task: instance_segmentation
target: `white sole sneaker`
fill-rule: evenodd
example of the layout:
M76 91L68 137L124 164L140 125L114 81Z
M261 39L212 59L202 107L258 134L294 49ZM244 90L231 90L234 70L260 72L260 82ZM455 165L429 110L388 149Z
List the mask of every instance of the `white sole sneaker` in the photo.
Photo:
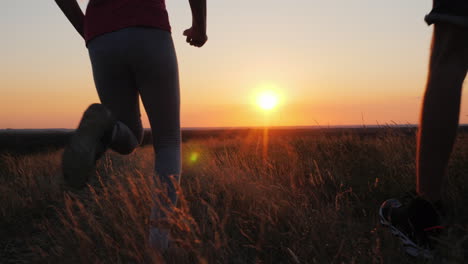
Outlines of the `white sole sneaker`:
M394 208L398 208L403 205L396 199L389 199L382 204L379 210L380 223L390 229L391 233L398 238L399 238L402 243L403 250L409 255L415 257L421 257L432 260L433 256L432 252L426 249L419 246L402 231L393 225L385 216L383 211L390 207Z
M102 145L101 140L107 130L108 132L113 126L115 122L110 111L100 104L91 104L84 113L79 125L65 149L63 154L62 165L63 173L65 181L69 186L79 189L85 187L90 175L95 168L97 151L101 151Z

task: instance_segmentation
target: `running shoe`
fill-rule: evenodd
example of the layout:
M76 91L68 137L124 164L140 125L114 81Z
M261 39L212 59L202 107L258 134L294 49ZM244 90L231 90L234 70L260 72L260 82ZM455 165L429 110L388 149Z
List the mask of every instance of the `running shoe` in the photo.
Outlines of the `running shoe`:
M64 151L62 162L63 173L65 181L71 187L79 189L85 187L90 175L95 168L96 162L104 152L111 140L112 132L115 122L109 110L100 104L91 104L84 113L82 118L78 127Z
M405 205L397 199L390 199L385 201L381 206L379 211L380 221L382 225L389 227L393 235L397 236L402 242L404 251L408 254L415 257L433 258L433 251L437 242L437 237L439 237L442 229L444 228L441 224L439 214L431 203L423 199L417 197L412 199Z

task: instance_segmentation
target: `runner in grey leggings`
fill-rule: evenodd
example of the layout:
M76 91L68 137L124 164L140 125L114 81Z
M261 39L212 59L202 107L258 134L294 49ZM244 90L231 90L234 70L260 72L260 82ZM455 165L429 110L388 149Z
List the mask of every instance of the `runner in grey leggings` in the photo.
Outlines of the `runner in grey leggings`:
M171 185L168 175L179 176L181 171L180 150L180 124L179 111L180 107L179 82L177 60L171 34L165 31L154 28L130 27L108 34L102 35L89 42L88 47L92 65L94 79L100 100L110 111L117 120L109 147L120 154L129 154L141 143L143 135L143 129L140 117L139 100L140 94L150 122L156 159L155 164L156 174L160 176L160 182ZM171 199L175 203L175 194L171 187L169 194Z
M78 32L83 36L87 44L92 65L94 79L97 91L102 104L93 104L84 113L81 121L69 144L65 149L62 162L64 177L69 185L76 188L83 188L95 166L96 161L108 147L121 154L129 154L142 142L143 130L140 118L139 99L140 95L150 122L155 153L155 174L159 178L155 180L163 185L172 204L164 204L165 209L169 209L176 204L177 197L172 179L178 181L181 173L180 97L177 60L172 39L164 0L91 0L84 15L75 0L55 0L59 6ZM192 27L183 32L191 46L202 47L207 40L206 31L206 0L189 0L192 11ZM160 249L166 249L168 245L168 230L162 230L152 225L149 237L151 245ZM151 213L151 220L157 220L165 216L159 202L155 201Z
M91 41L88 45L96 87L102 104L107 107L117 120L109 147L120 154L129 154L141 143L143 136L143 129L140 117L139 100L140 95L148 116L152 130L153 144L155 152L155 172L163 186L167 186L167 193L172 203L176 203L176 192L171 180L172 175L178 182L181 171L181 143L179 111L180 107L179 82L177 60L171 34L165 31L154 28L132 27L109 34L102 35ZM162 232L158 229L151 229L150 239L153 244L163 243L157 247L167 248L167 232ZM160 212L156 205L152 211L151 220L158 220Z

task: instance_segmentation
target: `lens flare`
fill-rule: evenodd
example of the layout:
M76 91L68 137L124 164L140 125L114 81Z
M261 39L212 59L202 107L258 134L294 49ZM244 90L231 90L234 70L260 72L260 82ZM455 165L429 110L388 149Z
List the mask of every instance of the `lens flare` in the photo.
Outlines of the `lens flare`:
M189 158L191 163L196 163L198 161L199 157L199 153L197 152L193 152L190 154L190 158Z

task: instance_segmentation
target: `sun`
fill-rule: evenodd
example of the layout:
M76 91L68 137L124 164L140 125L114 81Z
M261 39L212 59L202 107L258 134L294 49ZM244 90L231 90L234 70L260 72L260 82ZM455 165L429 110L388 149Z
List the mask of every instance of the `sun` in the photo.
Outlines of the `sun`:
M278 95L275 93L271 91L263 91L265 92L261 92L258 96L257 103L260 108L264 110L271 110L275 108L278 104Z

